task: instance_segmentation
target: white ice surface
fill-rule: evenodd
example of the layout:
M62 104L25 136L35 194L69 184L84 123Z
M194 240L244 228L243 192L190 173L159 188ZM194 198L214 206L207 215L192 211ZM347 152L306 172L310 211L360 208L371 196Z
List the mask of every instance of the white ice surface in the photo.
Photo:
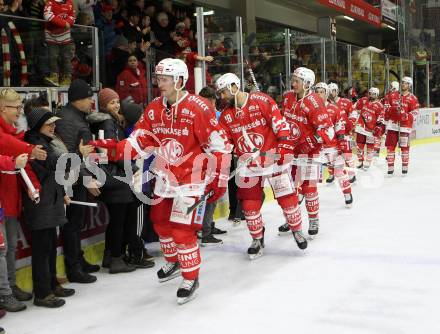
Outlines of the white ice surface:
M66 299L66 305L59 309L38 308L29 303L26 311L14 314L9 312L0 324L8 334L45 333L297 333L355 334L360 333L398 334L403 333L440 333L439 308L440 295L440 143L413 147L409 175L403 178L400 173L400 158L396 162L396 172L394 178L382 178L386 168L383 157L376 163L377 169L358 173L358 181L353 190L355 202L352 209L345 209L342 196L335 185L320 187L321 206L319 235L310 242L307 251L300 251L291 236L277 236L277 228L284 220L276 202L265 203L262 214L266 223L266 248L263 258L250 262L245 253L251 241L243 221L238 228L225 221L218 221L218 227L227 229L229 233L223 236L224 245L213 248L202 248L203 263L197 299L188 304L178 307L175 296L180 278L159 285L156 279L156 272L164 261L158 257L155 269L138 270L130 274L108 275L103 269L98 275L98 282L90 285L69 284L76 289L76 295ZM158 256L158 245L149 246ZM306 233L307 222L303 208L304 229Z

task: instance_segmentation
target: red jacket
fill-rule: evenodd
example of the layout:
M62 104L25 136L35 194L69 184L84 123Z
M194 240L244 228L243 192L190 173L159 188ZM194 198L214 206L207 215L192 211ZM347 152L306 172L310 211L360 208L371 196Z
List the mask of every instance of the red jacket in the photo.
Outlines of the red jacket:
M72 27L74 23L75 19L75 14L72 2L72 0L48 0L45 6L44 11L44 19L47 21L45 29L45 35L47 44L52 44L63 45L72 43L71 32L71 28L66 29L66 22Z
M13 217L17 217L20 215L21 207L21 188L23 185L21 178L16 175L18 174L7 174L1 171L0 176L0 202L5 212L5 216ZM20 140L21 134L15 134L16 130L15 127L5 122L1 116L0 119L0 155L6 155L15 157L21 154L26 153L30 155L34 146L24 142L25 141ZM41 187L39 182L36 176L27 164L26 169L28 175L36 189L40 189Z
M121 100L125 99L126 97L131 96L135 103L145 105L147 101L147 83L145 77L145 71L138 66L137 70L135 71L131 68L127 66L117 77L116 83L115 90L118 94Z

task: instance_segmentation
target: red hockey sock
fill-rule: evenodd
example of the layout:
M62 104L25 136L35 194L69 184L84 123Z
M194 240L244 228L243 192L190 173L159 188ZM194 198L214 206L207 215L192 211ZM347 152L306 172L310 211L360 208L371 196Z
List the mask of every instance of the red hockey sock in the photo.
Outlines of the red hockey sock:
M161 249L165 259L168 262L174 263L177 262L177 252L176 245L172 237L165 237L161 236L159 237L160 247Z
M309 218L317 218L319 213L319 198L317 190L312 192L305 192L305 203Z
M263 236L263 229L264 225L260 211L261 207L261 201L253 200L243 200L242 203L243 211L247 224L250 233L253 239L261 239Z
M338 180L340 188L344 194L348 194L351 193L351 185L349 181L349 178L347 173L343 167L337 167L339 168L335 168L335 175Z
M409 164L409 147L405 147L407 148L401 148L402 164L402 166L408 166Z
M195 280L199 276L199 272L201 263L201 259L199 247L196 241L195 243L191 244L177 244L177 255L180 267L181 272L184 279L191 280Z

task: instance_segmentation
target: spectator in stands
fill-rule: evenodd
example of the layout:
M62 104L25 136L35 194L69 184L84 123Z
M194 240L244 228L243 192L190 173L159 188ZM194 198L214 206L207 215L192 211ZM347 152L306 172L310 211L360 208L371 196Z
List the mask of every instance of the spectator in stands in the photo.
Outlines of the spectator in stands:
M107 77L107 86L115 87L116 83L116 79L119 74L124 70L127 65L127 62L130 55L129 44L128 40L122 35L117 35L114 41L113 47L110 55L108 58L108 62L109 64L106 69Z
M31 86L35 86L39 85L43 82L43 78L50 75L48 50L45 44L44 25L42 22L36 21L29 21L29 41L28 46L29 72L30 76L29 80ZM45 6L44 0L32 0L30 4L29 13L30 18L42 20Z
M116 27L115 22L113 18L113 9L111 5L108 5L101 1L95 8L96 16L96 26L99 30L101 34L99 35L103 37L104 49L104 55L107 59L110 55L116 38Z
M170 26L171 27L175 27L178 22L178 20L176 16L174 11L173 6L172 0L163 0L162 3L162 11L167 14Z
M185 87L187 91L193 94L195 93L195 83L194 70L197 61L204 61L210 63L215 59L211 56L207 56L205 57L199 56L196 52L192 52L190 48L188 47L177 57L181 59L187 64L189 76ZM210 82L211 80L210 74L206 68L206 82Z
M227 233L226 232L215 227L215 223L213 219L214 212L216 207L216 202L211 203L207 203L206 205L203 223L201 241L202 246L207 246L219 244L223 244L222 240L216 238L214 235ZM216 108L216 94L215 90L211 87L206 86L200 91L199 95L207 99L212 105L216 113L218 119L220 115Z
M45 78L48 83L55 86L69 86L71 82L72 72L72 68L71 61L73 57L73 41L71 35L71 28L75 21L75 14L73 8L72 0L48 0L44 10L44 18L47 22L45 30L46 42L48 44L50 61L50 76Z
M84 13L89 15L91 20L91 24L89 25L94 25L95 21L94 12L94 7L96 6L97 2L97 0L75 0L76 4L78 8L78 15L79 17L80 13Z
M145 42L150 42L151 40L151 20L149 16L147 15L145 15L142 17L141 26L142 40Z
M174 53L175 45L171 35L172 29L170 25L168 15L164 12L162 12L157 15L157 24L153 26L154 37L153 44L157 51L156 56L156 60L158 63L161 59L172 57Z
M135 41L139 44L142 38L142 34L141 30L139 26L140 20L140 12L138 8L137 7L133 7L128 10L128 20L124 25L121 31L125 38L130 41Z
M19 301L26 301L32 298L31 294L20 289L16 284L16 254L17 240L19 232L19 222L18 218L21 211L21 186L17 174L0 174L0 202L4 211L4 224L0 224L2 232L5 237L7 246L6 257L9 283L3 280L0 284L0 307L10 311L20 311L27 307ZM30 158L36 158L40 160L46 160L47 153L41 147L28 144L23 141L23 133L17 134L14 125L23 107L20 95L12 89L3 89L0 93L0 135L1 139L0 150L0 155L17 156L24 153L28 154ZM41 189L38 180L30 168L28 174L36 189ZM35 194L28 193L32 199Z
M74 294L76 290L63 288L57 281L56 272L57 242L57 227L68 223L65 214L64 204L69 205L71 199L65 195L64 187L56 182L55 177L57 163L60 156L51 146L51 142L55 135L55 122L60 119L45 108L34 108L27 116L30 130L26 132L25 141L35 145L40 145L46 150L48 155L46 161L32 161L31 165L37 176L44 190L40 195L40 201L36 203L28 198L24 197L24 213L25 221L31 231L32 249L32 276L34 295L34 305L43 307L56 308L65 305L65 300L58 297L68 297Z
M89 85L84 81L80 79L76 79L71 84L68 91L68 104L62 108L58 115L61 119L57 123L56 132L66 147L69 153L73 153L83 158L87 157L93 150L93 146L85 144L93 138L88 123L85 116L91 112L93 101L92 97L93 93ZM99 270L99 266L88 263L84 258L81 249L80 231L85 222L85 207L77 205L73 205L68 207L66 212L68 223L63 226L61 230L61 234L64 242L64 250L65 264L67 277L70 282L85 283L92 283L96 281L96 276L88 274ZM89 172L82 166L72 166L67 173L79 173L78 181L72 187L74 200L83 201L87 201L87 192L96 197L100 195L99 185ZM84 176L91 177L87 187L83 186Z
M145 6L144 10L143 11L144 14L150 17L150 21L153 23L156 15L156 7L152 1L148 1Z
M145 71L139 65L138 58L134 55L130 55L128 59L127 65L124 71L117 77L115 89L118 93L121 99L124 99L129 96L133 97L134 102L142 105L146 104L147 100L146 91L147 93L147 84L145 76Z

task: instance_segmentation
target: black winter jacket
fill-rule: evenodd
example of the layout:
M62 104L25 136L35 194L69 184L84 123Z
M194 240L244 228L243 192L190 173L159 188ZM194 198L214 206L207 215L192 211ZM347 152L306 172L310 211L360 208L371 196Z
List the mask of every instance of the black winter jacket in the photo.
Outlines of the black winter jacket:
M24 138L26 142L36 145L42 145L48 155L45 161L34 160L30 162L31 165L41 184L40 198L40 202L37 204L30 200L27 196L23 196L24 214L25 220L31 230L38 230L57 227L65 224L67 221L65 214L64 201L64 187L56 183L55 176L57 161L60 155L54 151L50 143L52 139L42 134L28 130Z
M106 203L129 203L134 200L134 196L129 185L115 178L115 176L124 177L126 176L123 160L116 162L108 162L108 164L100 164L99 166L106 174L106 181L104 185L101 189L101 194L99 199ZM87 121L91 124L91 128L96 138L99 138L99 130L104 130L104 139L115 139L119 141L125 139L125 135L124 130L110 114L98 112L100 113L93 113L87 116ZM131 164L131 169L134 174L137 169L137 167Z

